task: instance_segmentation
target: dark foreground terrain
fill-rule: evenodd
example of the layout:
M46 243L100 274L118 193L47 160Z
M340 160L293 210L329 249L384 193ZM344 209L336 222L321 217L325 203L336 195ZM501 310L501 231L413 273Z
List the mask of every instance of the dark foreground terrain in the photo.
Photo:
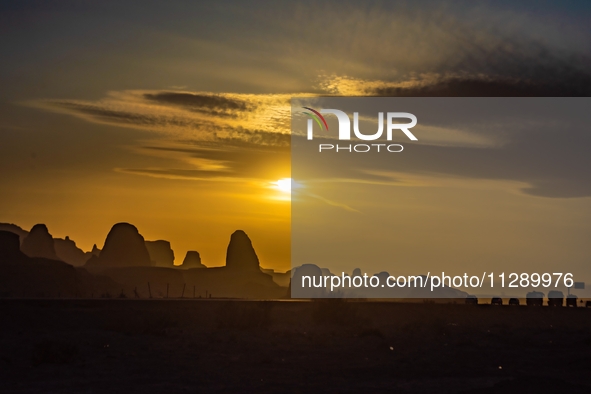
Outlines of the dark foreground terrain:
M331 393L354 392L450 393L591 393L591 309L474 305L375 303L333 301L309 302L192 300L113 300L0 300L0 391L4 393L121 393L274 392Z

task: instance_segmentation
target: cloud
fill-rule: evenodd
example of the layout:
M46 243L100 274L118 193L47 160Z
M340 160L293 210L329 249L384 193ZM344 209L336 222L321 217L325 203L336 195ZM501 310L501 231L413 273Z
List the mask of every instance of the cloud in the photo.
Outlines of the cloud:
M258 182L265 180L275 180L289 176L290 161L289 146L277 144L269 145L257 144L239 139L235 141L208 142L196 141L173 142L158 140L146 141L141 146L132 148L134 152L144 155L156 157L179 163L175 168L118 168L117 171L127 173L161 178L203 181Z
M268 145L285 144L285 139L277 134L289 134L290 114L289 95L217 94L206 92L183 92L127 90L109 92L105 98L96 101L74 100L43 100L31 102L28 104L47 110L64 113L82 118L88 121L124 127L129 127L158 132L175 138L199 141L222 142L231 144L237 141L242 141L260 145Z
M159 133L160 137L147 144L135 148L145 155L157 155L177 161L181 166L168 168L121 168L117 170L140 175L196 180L279 179L288 175L290 166L291 120L290 95L283 95L153 91L122 91L109 93L104 99L93 101L69 100L48 100L35 103L43 108L67 113L94 122L144 129ZM398 167L408 173L435 173L476 179L505 180L523 183L522 192L532 195L557 198L591 196L591 185L586 170L591 164L584 150L591 142L586 132L589 125L576 120L578 108L563 108L566 114L572 109L573 121L565 126L555 126L551 117L552 109L542 114L526 111L523 119L520 108L510 108L504 119L492 119L484 123L482 116L491 116L473 105L462 125L442 111L431 111L416 128L421 137ZM406 92L441 92L459 82L456 77L447 79L437 75L428 75L421 79L414 79L396 87L384 81L367 81L335 76L331 85L339 89L358 89L363 92L383 92L393 89ZM480 83L501 86L525 86L528 82L521 83L482 77ZM327 177L340 179L351 178L336 171ZM386 169L391 163L377 163L376 171ZM359 174L355 178L361 180L368 176ZM563 136L565 127L569 134L568 139ZM362 113L364 123L369 114ZM320 103L328 97L317 97Z
M90 122L146 130L152 138L145 141L138 141L138 145L131 147L132 152L159 158L158 163L167 162L166 166L147 168L115 168L117 172L161 178L206 181L249 182L289 177L290 116L289 95L216 94L207 92L186 92L133 90L127 91L109 92L105 98L96 101L76 100L46 100L30 103L37 107L78 117Z
M246 63L254 58L272 62L274 69L284 70L284 80L298 76L310 92L310 76L317 76L316 93L368 95L473 96L586 96L590 90L591 60L589 49L590 36L587 19L581 16L588 13L589 6L577 12L572 4L543 4L533 12L528 7L502 2L441 2L431 1L358 3L349 1L327 1L313 4L269 5L253 11L243 10L257 27L226 42ZM335 78L357 80L365 83L350 89L335 85ZM374 81L382 82L384 86L367 86Z
M130 168L116 168L115 171L123 173L146 176L157 178L180 180L205 181L241 182L248 182L253 180L238 177L224 176L220 174L213 174L206 170L177 169L157 168L147 168L149 169L141 168L136 169Z
M312 96L469 97L588 97L591 93L591 61L587 20L579 18L574 10L555 5L540 8L535 15L519 6L500 5L496 2L374 2L361 6L356 1L328 2L313 5L316 12L310 13L307 4L275 4L249 9L239 6L222 14L246 17L252 29L237 29L233 17L216 24L207 36L192 37L174 34L177 46L191 49L200 54L203 75L224 78L225 85L258 92L273 91L279 94L253 94L180 90L135 90L113 91L100 100L43 100L33 104L49 110L63 112L89 121L156 132L156 141L135 148L139 152L175 160L179 165L118 170L150 176L203 180L280 178L289 167L290 127L290 98ZM523 130L511 122L496 128L445 126L422 119L416 130L422 136L397 169L407 174L435 174L472 179L517 181L522 192L543 197L579 197L591 195L591 186L585 170L591 164L584 149L590 142L586 132L588 124L569 127L567 139L561 129L541 126L534 121L529 129ZM344 176L336 170L327 178L363 180L369 173ZM371 170L383 170L392 163L378 163ZM193 62L184 65L193 72ZM284 86L297 86L288 91ZM563 13L569 16L564 24Z
M511 181L511 189L528 195L551 198L575 198L591 196L591 179L587 173L591 165L591 157L585 152L591 141L587 111L591 104L591 98L486 98L479 99L463 98L437 99L430 98L409 100L394 98L385 102L406 104L421 120L422 130L416 129L419 142L397 141L404 145L404 152L399 154L383 154L375 152L353 155L345 153L328 152L326 157L297 149L307 144L293 144L292 161L297 164L291 169L298 178L308 180L329 181L356 180L360 185L367 182L403 186L379 175L395 168L397 172L408 174L402 178L408 180L409 175L426 174L445 178L457 177L467 180ZM343 103L350 110L357 103L365 103L363 99ZM322 138L318 134L314 142L334 144L333 140ZM437 132L445 133L453 141L437 140ZM422 143L424 130L432 134L429 143ZM376 108L385 105L382 100L375 103Z
M375 80L366 80L343 76L332 76L320 83L323 88L336 95L353 96L419 97L586 97L591 96L591 72L565 64L555 64L531 75L523 74L513 77L502 75L473 74L465 73L445 73L441 74L431 73L419 75L409 80L401 81Z
M212 116L219 116L223 117L227 116L234 117L238 117L241 113L254 110L257 104L235 98L229 98L219 94L188 93L182 92L157 92L155 93L145 93L143 98L163 104L168 104L181 107L191 111L203 112Z

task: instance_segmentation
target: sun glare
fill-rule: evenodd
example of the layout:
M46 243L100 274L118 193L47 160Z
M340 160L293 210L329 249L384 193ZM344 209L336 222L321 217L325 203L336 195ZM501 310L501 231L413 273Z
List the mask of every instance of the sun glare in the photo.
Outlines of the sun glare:
M291 182L292 184L291 178L284 178L282 179L277 180L279 181L274 182L276 188L280 191L286 193L291 193Z

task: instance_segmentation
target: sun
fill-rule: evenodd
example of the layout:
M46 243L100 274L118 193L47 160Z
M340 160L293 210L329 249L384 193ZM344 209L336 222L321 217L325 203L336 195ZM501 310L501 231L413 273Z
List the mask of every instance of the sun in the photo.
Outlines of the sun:
M291 190L292 182L291 178L282 178L275 182L274 183L275 188L280 191L286 193L291 193Z

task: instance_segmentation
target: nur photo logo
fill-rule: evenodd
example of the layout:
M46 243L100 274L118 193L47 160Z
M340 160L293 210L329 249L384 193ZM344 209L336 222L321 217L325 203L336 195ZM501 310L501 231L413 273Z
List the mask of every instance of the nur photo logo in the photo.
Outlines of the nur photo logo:
M372 134L365 134L360 131L360 119L359 112L353 112L353 133L355 138L364 141L374 141L380 139L384 133L384 127L386 130L386 140L391 142L395 130L401 131L407 137L412 141L419 141L416 137L409 129L413 128L417 123L417 117L413 114L405 112L387 112L385 117L383 112L378 112L378 128L376 132ZM351 121L349 116L343 111L335 109L322 109L319 111L309 107L303 107L303 113L308 116L306 134L308 140L313 140L314 136L314 124L317 124L324 137L328 137L329 127L324 115L332 115L336 116L338 123L338 139L344 141L351 140ZM393 152L402 152L403 146L399 144L362 144L341 146L332 144L319 144L319 152L326 150L357 152L362 153L371 151L374 147L379 153L381 148L386 147L384 151ZM399 123L399 119L406 119L411 121L404 123Z

